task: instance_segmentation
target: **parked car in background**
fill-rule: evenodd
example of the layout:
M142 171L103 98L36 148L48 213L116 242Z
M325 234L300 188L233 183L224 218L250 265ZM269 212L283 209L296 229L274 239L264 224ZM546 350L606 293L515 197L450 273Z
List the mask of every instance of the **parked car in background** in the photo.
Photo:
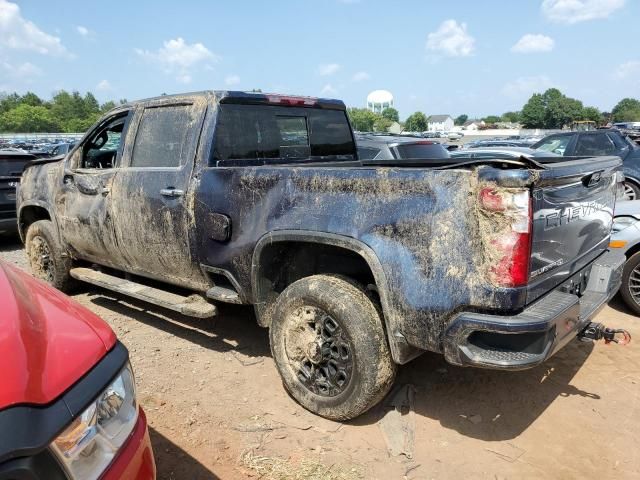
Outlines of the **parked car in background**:
M17 233L16 194L16 189L19 184L23 169L28 162L37 159L34 155L18 151L4 151L0 150L0 234L6 234Z
M623 172L625 176L624 190L625 200L632 200L640 199L640 148L617 129L603 129L594 131L570 132L565 132L549 135L531 146L532 148L565 156L586 156L590 157L601 156L619 156L623 161Z
M0 478L15 480L83 480L110 479L151 480L155 478L155 467L145 414L137 402L133 374L127 350L117 339L110 327L90 311L74 302L59 291L13 266L0 262L0 296L3 310L0 316L0 356L4 363L0 380ZM51 253L41 249L38 254L45 255Z
M416 158L439 159L445 159L449 158L449 153L446 147L437 142L413 137L391 135L389 134L356 134L355 136L358 152L358 156L360 160L374 159L378 160L385 159L412 159Z
M609 248L618 250L624 253L627 258L623 272L620 290L621 296L625 303L636 315L640 315L640 200L620 202L616 205L615 214Z
M75 143L62 143L55 145L51 148L50 153L51 156L66 155L75 145Z
M503 140L489 139L487 140L481 140L469 143L465 145L465 148L480 148L503 147L528 147L529 143L524 140Z
M453 131L446 133L446 138L448 138L450 140L459 140L463 138L464 136L465 135L461 132L458 132Z
M462 149L450 152L451 158L458 159L483 159L487 158L508 159L517 159L523 156L534 158L539 157L549 158L552 157L560 157L560 155L524 147L495 147L491 148L482 148Z

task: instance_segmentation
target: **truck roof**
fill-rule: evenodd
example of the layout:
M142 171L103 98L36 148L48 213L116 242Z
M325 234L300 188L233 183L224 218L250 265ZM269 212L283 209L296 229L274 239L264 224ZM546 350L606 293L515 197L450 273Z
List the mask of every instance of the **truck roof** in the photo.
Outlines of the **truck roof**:
M270 104L284 106L293 106L323 108L341 110L347 110L343 101L336 99L323 98L294 95L288 95L272 93L255 92L220 90L204 90L206 91L188 92L147 98L129 102L116 108L122 108L152 101L172 101L186 97L200 96L211 98L221 103L252 104Z

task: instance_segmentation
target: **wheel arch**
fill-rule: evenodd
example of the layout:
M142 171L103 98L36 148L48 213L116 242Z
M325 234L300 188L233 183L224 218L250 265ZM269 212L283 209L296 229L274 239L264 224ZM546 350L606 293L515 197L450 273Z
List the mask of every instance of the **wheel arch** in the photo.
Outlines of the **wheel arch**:
M51 215L49 206L43 202L37 201L33 201L26 204L22 204L18 212L18 229L21 240L24 243L29 226L33 223L40 220L48 220L53 223L56 233L59 237L59 231L55 216Z
M275 285L274 280L277 273L273 270L283 263L278 261L278 255L283 253L282 246L288 252L297 247L309 248L312 252L319 247L328 247L330 251L335 253L344 252L346 258L359 259L368 270L374 282L380 302L386 334L390 345L393 358L398 363L405 363L401 360L407 356L400 351L407 345L400 345L392 334L390 327L390 318L395 314L389 298L389 292L387 279L377 255L370 247L361 241L351 237L323 232L296 230L282 230L267 233L257 242L252 259L251 279L253 298L258 322L261 326L268 327L271 320L270 307L273 303L282 289L282 285ZM300 278L319 273L340 273L329 271L318 271L301 272ZM286 268L295 268L295 264Z

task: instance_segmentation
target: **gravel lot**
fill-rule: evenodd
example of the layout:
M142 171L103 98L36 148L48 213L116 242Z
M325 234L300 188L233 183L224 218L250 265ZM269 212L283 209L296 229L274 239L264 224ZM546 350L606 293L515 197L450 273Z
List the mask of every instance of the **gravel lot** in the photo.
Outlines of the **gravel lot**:
M451 367L438 355L426 354L400 369L396 390L406 404L396 414L389 399L361 418L342 425L313 416L297 405L284 391L269 352L267 332L256 325L251 308L222 306L219 316L211 320L192 319L90 287L73 298L107 320L130 351L136 374L139 398L148 416L160 479L310 478L314 479L391 478L640 478L640 351L637 342L625 347L574 342L544 365L524 372L499 372ZM629 314L617 298L599 314L598 321L630 330L635 339L640 339L640 319ZM0 258L27 269L21 244L14 239L0 240Z

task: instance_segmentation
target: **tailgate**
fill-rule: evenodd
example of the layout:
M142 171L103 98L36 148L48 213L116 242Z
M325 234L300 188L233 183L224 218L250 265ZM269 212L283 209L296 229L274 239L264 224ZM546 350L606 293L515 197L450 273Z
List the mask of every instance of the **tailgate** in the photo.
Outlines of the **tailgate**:
M545 164L546 170L541 171L539 178L534 184L532 195L533 215L530 278L526 302L531 302L587 266L597 257L607 250L615 205L617 173L622 163L618 157L598 157ZM572 293L580 294L582 288L586 283L588 272L584 271L574 279L570 287Z

